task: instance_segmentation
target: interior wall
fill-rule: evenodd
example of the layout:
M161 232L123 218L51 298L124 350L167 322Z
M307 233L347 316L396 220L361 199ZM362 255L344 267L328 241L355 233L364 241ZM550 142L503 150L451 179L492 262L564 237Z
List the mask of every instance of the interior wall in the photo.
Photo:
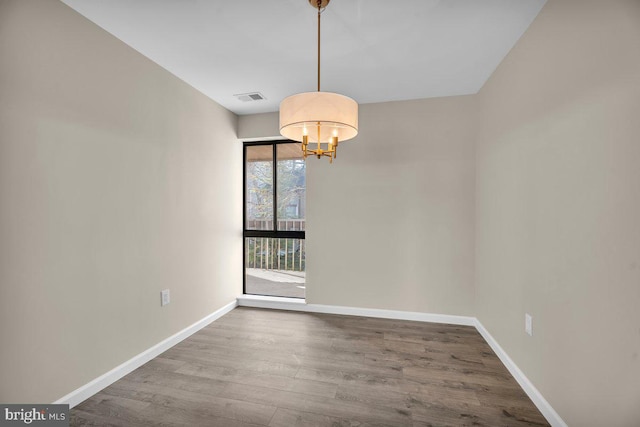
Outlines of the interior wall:
M309 303L473 316L474 238L474 149L475 107L473 96L361 105L359 114L360 132L356 138L339 146L337 158L332 165L325 160L311 159L308 164L307 292Z
M603 1L549 0L535 21L479 93L481 132L477 148L476 237L476 307L478 318L570 426L633 426L640 421L640 193L637 186L640 182L640 120L640 2L627 0ZM525 311L533 316L533 337L524 334Z
M355 139L340 144L336 161L331 164L325 159L310 158L307 163L307 303L473 316L474 238L474 143L477 111L473 96L454 97L360 105L360 133ZM272 113L239 117L239 138L273 137L278 134L278 114Z
M0 195L0 402L52 402L234 300L241 292L242 152L236 137L237 117L56 0L1 0L0 9ZM172 303L160 307L160 290L169 288Z
M275 112L268 113L264 113L248 115L242 115L238 117L238 138L244 141L261 140L282 139L279 130L279 113Z

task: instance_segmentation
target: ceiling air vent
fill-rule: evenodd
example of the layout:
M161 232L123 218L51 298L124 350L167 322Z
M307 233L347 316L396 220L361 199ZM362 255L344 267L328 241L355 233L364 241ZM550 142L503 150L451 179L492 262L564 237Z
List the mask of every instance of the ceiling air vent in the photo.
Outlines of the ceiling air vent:
M266 99L261 93L257 92L251 92L253 93L236 94L232 96L234 96L239 100L243 102L258 101Z

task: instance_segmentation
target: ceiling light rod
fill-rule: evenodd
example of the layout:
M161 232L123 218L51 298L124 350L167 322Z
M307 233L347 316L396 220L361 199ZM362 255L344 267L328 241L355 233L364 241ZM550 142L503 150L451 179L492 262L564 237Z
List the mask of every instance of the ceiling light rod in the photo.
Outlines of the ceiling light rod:
M306 128L303 131L303 137L302 146L303 156L306 160L307 155L310 154L316 155L319 160L323 156L328 156L331 164L337 153L337 148L338 142L337 137L332 136L329 145L328 150L323 151L321 147L321 127L320 123L316 123L317 137L317 146L316 150L311 150L307 148L308 144L308 137ZM317 0L317 82L317 92L321 92L320 85L321 64L320 60L321 56L321 26L322 0ZM325 8L331 0L326 0ZM309 0L310 3L313 7L313 0Z
M320 85L320 75L321 71L320 67L321 51L321 14L323 10L328 4L331 0L326 0L323 7L323 0L317 0L317 7L318 11L317 16L317 92L321 92ZM313 0L309 0L311 5L312 5Z
M309 92L293 95L284 99L280 106L280 133L287 138L300 142L305 160L308 155L314 155L319 159L323 157L329 157L330 164L336 158L337 148L339 141L345 141L356 136L358 132L358 105L353 99L335 93L321 92L320 80L321 64L320 60L321 46L321 14L331 0L308 0L311 6L317 9L317 92ZM309 148L309 142L317 142L316 150ZM309 128L315 128L316 135L309 135Z

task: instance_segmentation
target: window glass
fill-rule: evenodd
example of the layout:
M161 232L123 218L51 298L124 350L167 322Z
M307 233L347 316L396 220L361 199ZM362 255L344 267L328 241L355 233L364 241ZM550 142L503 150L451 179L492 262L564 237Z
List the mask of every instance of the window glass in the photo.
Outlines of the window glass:
M245 176L246 180L245 211L245 228L249 230L274 230L273 218L274 214L273 207L274 194L273 189L273 145L255 145L246 147L246 153Z

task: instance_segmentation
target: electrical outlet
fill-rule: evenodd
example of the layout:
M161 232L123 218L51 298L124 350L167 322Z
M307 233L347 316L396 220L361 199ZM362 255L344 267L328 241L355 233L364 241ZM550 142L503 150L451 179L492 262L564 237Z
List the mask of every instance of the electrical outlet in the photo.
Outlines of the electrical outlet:
M170 303L170 293L169 289L167 289L162 291L161 292L161 306L164 306Z
M533 334L532 327L532 317L530 314L526 313L525 314L525 332L530 336L534 335Z

